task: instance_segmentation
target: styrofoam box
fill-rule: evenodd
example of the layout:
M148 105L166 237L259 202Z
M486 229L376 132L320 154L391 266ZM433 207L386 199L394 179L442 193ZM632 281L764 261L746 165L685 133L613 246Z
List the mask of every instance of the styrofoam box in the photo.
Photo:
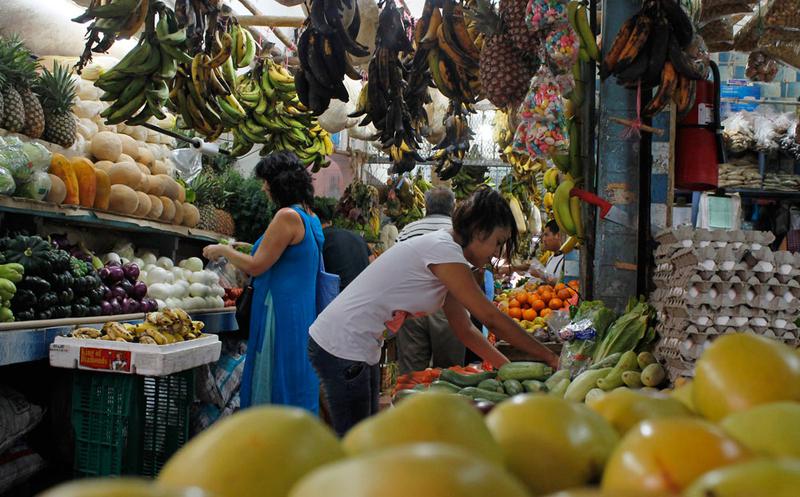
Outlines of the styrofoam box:
M221 350L221 343L216 335L205 334L196 339L165 345L157 345L75 338L66 336L58 336L50 346L49 354L51 366L57 367L148 376L164 376L218 361Z

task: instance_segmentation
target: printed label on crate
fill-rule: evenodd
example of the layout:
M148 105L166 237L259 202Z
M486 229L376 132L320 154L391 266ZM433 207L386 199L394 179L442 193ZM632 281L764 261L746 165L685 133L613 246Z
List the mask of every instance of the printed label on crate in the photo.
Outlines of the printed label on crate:
M116 371L127 372L131 372L131 352L129 351L82 347L80 350L80 355L79 362L80 366L93 369L102 369Z

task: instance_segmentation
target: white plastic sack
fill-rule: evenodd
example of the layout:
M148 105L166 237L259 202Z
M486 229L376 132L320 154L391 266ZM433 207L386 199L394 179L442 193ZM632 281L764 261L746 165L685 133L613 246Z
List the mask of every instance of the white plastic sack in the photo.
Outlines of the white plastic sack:
M378 6L375 0L357 0L360 17L360 27L359 32L356 38L357 42L367 47L370 53L366 56L362 57L355 57L349 54L347 55L352 65L356 67L368 64L375 49L375 41L378 27L379 11Z
M332 99L328 108L324 113L319 116L318 121L321 127L330 133L336 133L341 131L346 128L354 126L361 120L357 118L348 118L349 114L355 111L356 104L361 88L360 82L345 78L344 83L347 89L349 98L348 102L343 102L337 99Z

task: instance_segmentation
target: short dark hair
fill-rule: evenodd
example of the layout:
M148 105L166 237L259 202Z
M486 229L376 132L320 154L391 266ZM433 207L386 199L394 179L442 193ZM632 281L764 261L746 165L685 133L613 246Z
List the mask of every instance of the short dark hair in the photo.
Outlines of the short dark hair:
M336 203L335 199L323 197L315 197L313 209L322 223L332 222L334 218L334 214Z
M508 203L500 193L487 186L481 186L468 198L459 204L454 213L452 221L454 231L461 239L462 247L466 247L473 239L479 236L488 236L497 228L507 228L511 231L511 235L505 245L506 259L511 261L511 256L514 252L517 244L518 232L516 222Z
M295 204L301 204L311 207L314 203L312 176L302 164L294 153L288 152L275 152L267 155L258 162L255 169L255 175L268 183L270 195L279 208L288 207Z
M450 189L442 187L437 187L429 190L425 193L426 215L439 215L452 216L455 203L455 197L453 193Z
M556 220L550 220L545 224L545 228L550 230L550 232L554 234L558 234L560 230L560 229Z

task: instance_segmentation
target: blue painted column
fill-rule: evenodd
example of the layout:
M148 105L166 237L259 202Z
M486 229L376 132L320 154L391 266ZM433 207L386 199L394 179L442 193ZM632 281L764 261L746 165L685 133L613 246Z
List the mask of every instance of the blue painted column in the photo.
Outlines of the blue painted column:
M600 85L599 116L597 123L598 166L596 178L596 190L599 195L630 214L632 228L628 228L606 221L601 221L596 217L592 298L604 301L606 305L618 311L623 310L629 297L636 295L637 287L637 271L618 267L618 263L638 265L638 247L639 241L638 224L640 169L640 142L636 135L625 138L627 128L610 120L611 116L635 120L637 116L637 92L628 90L617 84L614 77L610 77ZM621 25L641 7L641 0L602 0L602 52L607 53Z

